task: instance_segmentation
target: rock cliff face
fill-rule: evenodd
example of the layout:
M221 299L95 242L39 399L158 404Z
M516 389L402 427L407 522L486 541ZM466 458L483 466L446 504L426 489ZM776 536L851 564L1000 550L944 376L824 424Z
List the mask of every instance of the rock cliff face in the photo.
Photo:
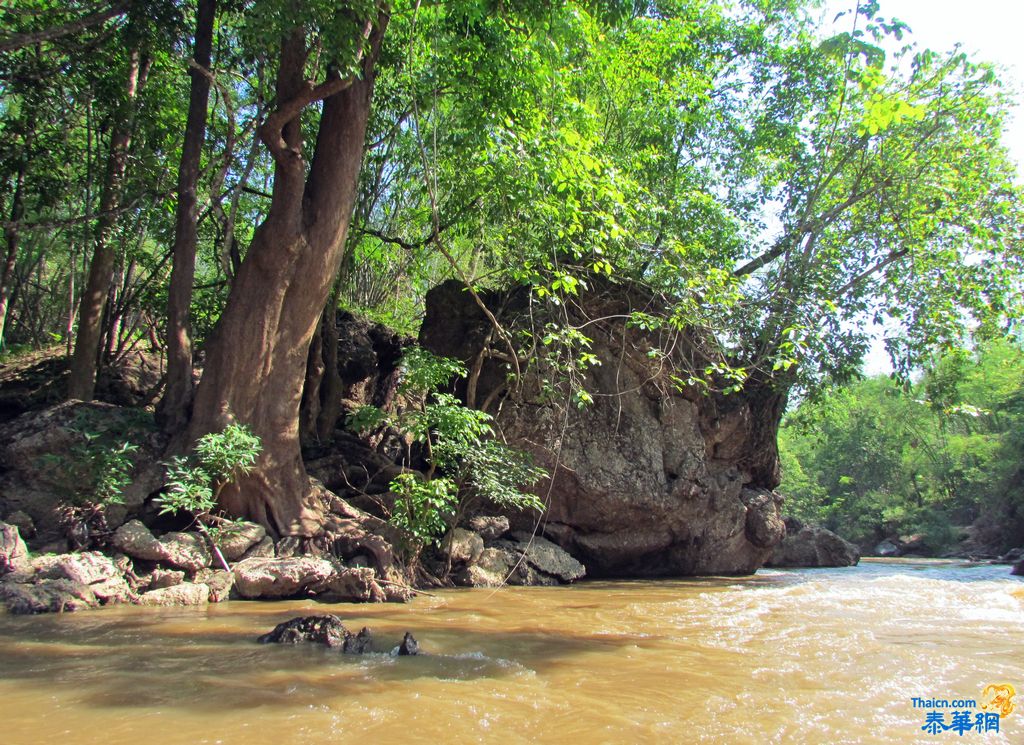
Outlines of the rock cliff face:
M692 387L679 391L669 375L708 352L680 333L667 360L647 352L669 348L667 340L624 323L631 311L650 309L652 300L633 289L609 285L595 290L568 313L570 322L584 326L598 363L587 370L582 384L595 401L582 409L567 404L565 390L553 396L528 374L516 391L505 390L507 348L493 341L492 325L463 286L451 280L429 292L420 343L436 354L459 358L475 373L459 393L494 413L508 443L529 451L553 476L535 490L548 504L542 533L584 563L588 576L654 576L750 573L763 564L786 532L780 516L781 497L771 491L779 483L775 434L785 398L751 382L743 392L725 396L704 393ZM525 291L482 297L505 327L516 329L539 321Z

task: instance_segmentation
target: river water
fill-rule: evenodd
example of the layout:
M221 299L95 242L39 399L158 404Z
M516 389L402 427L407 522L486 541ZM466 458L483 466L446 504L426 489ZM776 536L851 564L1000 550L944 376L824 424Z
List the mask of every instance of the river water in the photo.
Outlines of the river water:
M969 566L946 562L866 562L856 569L764 571L748 578L583 583L572 587L444 591L401 605L327 605L309 601L228 603L195 609L113 608L65 616L0 617L0 743L10 745L54 743L118 745L352 743L471 742L620 743L1024 743L1024 584L1003 566ZM325 648L256 645L255 637L297 614L336 612L353 630L368 624L382 647L397 644L405 630L413 631L427 655L343 657ZM1001 719L999 732L922 731L927 715L911 698L974 699L981 705L984 686L1011 682L1019 692L1016 711Z

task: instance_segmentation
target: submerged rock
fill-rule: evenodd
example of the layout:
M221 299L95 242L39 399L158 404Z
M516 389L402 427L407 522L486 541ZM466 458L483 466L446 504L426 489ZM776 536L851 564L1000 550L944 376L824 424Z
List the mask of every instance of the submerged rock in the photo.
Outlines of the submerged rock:
M362 654L372 652L372 634L366 626L356 634L352 634L337 616L333 615L297 617L277 625L272 631L257 638L258 643L276 643L291 644L310 643L321 644L331 648L339 649L346 654Z
M414 656L420 654L420 649L417 641L410 632L405 632L402 642L397 649L397 656Z
M855 566L859 561L860 555L857 547L831 531L819 526L803 525L793 520L786 523L794 528L795 532L787 536L776 549L766 565L773 567L836 567Z

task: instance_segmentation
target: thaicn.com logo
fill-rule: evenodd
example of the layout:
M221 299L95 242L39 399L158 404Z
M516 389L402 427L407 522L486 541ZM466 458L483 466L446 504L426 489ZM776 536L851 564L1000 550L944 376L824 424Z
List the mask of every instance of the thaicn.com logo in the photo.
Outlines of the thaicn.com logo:
M1016 693L1014 686L1008 683L986 685L978 699L954 699L913 697L911 701L914 708L923 710L924 718L921 730L932 735L951 732L961 735L972 732L983 733L1000 733L1001 722L1014 711L1015 705L1013 700Z

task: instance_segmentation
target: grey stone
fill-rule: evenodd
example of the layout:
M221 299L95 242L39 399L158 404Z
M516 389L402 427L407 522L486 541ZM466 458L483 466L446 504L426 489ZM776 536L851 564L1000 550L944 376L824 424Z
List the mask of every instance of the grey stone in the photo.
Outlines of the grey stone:
M79 553L39 557L34 564L41 580L56 580L63 579L88 587L100 604L127 602L131 595L131 590L120 569L112 559L98 552L83 552Z
M156 539L148 528L139 520L132 520L117 528L111 540L111 545L117 550L134 559L149 561L163 561L166 557L166 551L164 546Z
M516 550L524 551L527 563L537 570L566 583L582 578L586 573L584 566L561 547L540 536L532 536L528 533L520 532L515 532L511 535L520 543Z
M241 558L241 560L252 558L273 558L275 555L275 543L271 537L265 536L263 539L248 549Z
M309 557L287 557L283 558L248 558L234 565L233 569L235 589L244 598L274 598L289 597L308 592L316 593L322 591L327 580L338 572L333 563L325 559Z
M156 568L149 576L148 591L172 587L180 584L185 581L185 572L182 570L174 570L162 568Z
M214 569L203 569L196 573L195 578L195 582L205 584L209 589L209 602L214 603L218 603L229 599L234 583L234 576L232 572Z
M898 556L900 552L900 547L894 542L887 539L876 545L874 554L881 557L889 557Z
M0 577L10 572L22 572L30 569L29 552L16 526L5 523L0 523Z
M787 536L775 549L766 565L774 567L836 567L855 566L859 561L859 551L855 545L823 527L808 525L802 525L796 533Z
M197 533L183 532L171 532L161 537L159 541L163 548L165 556L161 561L191 573L210 566L212 561L212 556L203 537Z
M478 533L461 528L455 528L445 537L442 543L443 549L453 564L473 564L478 560L484 549L484 540Z
M479 534L484 541L491 541L503 537L510 529L510 523L508 517L504 516L477 516L470 519L468 524L470 529Z
M236 522L221 528L218 532L216 544L227 561L233 562L242 559L252 547L262 542L266 536L266 531L264 527L256 523L248 522Z
M202 605L208 602L210 594L210 589L206 584L185 582L183 583L146 592L140 595L137 602L142 605L155 606L185 606Z
M513 539L496 541L485 549L476 563L468 566L455 574L453 578L456 584L474 587L495 587L503 584L516 585L556 585L573 581L585 576L585 567L555 544L539 536L530 541L530 533L513 533Z
M37 582L24 584L11 582L0 582L0 596L11 614L34 614L52 612L73 612L97 607L100 601L93 592L91 586L65 579L44 579Z

